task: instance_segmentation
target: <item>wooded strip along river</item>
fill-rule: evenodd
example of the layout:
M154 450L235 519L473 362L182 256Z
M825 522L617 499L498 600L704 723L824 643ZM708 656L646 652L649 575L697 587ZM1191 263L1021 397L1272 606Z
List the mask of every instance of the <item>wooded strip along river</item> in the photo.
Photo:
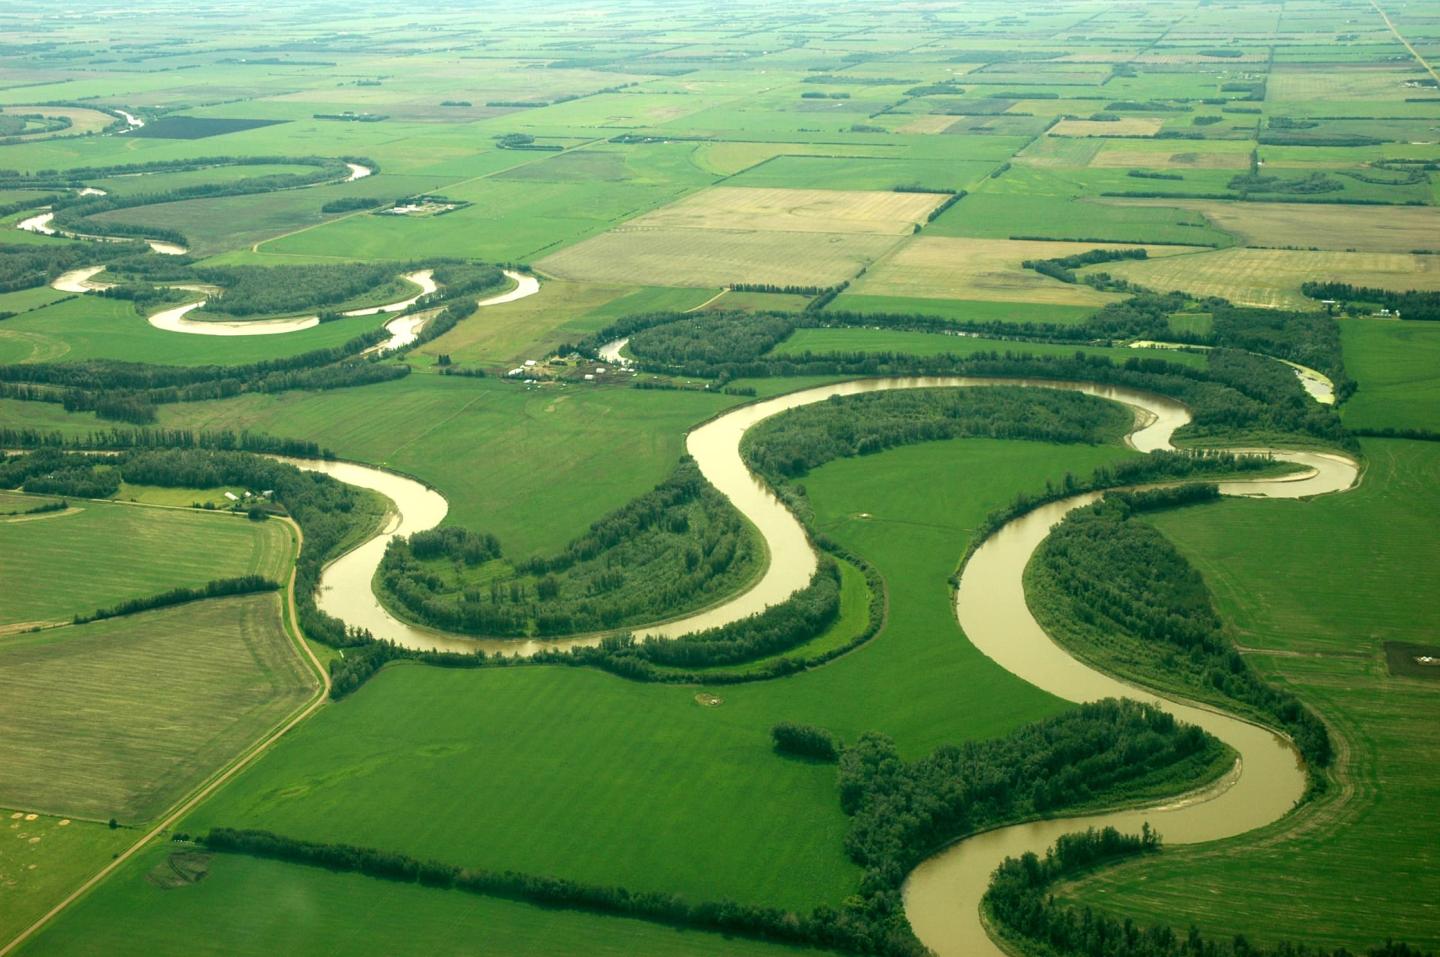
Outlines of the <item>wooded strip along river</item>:
M978 548L963 569L956 595L957 617L966 637L987 656L1024 680L1066 700L1081 702L1116 696L1154 702L1183 721L1203 727L1239 753L1237 764L1221 781L1194 794L1137 809L1021 824L974 835L939 851L914 871L905 885L905 911L920 940L941 955L1000 955L981 923L979 904L992 872L1004 857L1031 851L1041 854L1063 833L1109 825L1133 833L1147 820L1170 844L1217 840L1257 828L1281 817L1301 798L1305 784L1297 753L1286 739L1264 728L1208 708L1180 703L1101 673L1070 656L1046 635L1027 608L1021 579L1030 556L1064 515L1099 496L1087 493L1043 506L1005 525ZM671 637L741 619L780 602L808 583L818 561L800 522L743 463L740 440L751 427L775 414L837 396L898 389L1011 385L1079 391L1120 402L1137 410L1137 425L1126 441L1142 453L1170 449L1173 432L1190 420L1188 410L1174 400L1122 388L1085 383L960 377L867 378L821 386L738 407L692 430L686 445L705 477L759 529L770 553L762 578L740 596L697 614L637 631L637 635ZM599 643L599 635L555 640L474 640L409 625L391 616L376 599L371 584L390 538L434 527L447 513L445 498L413 479L349 462L290 461L387 496L396 508L384 530L325 568L317 604L329 614L405 647L530 656L539 651ZM1358 464L1337 454L1254 448L1308 469L1302 473L1221 483L1223 494L1291 498L1342 491L1356 484Z

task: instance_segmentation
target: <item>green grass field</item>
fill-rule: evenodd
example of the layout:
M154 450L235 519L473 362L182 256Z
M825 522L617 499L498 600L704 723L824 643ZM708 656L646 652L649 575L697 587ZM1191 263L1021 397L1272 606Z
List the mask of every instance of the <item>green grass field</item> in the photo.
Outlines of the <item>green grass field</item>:
M290 528L281 522L252 523L241 516L183 509L144 508L93 501L74 501L75 512L0 521L0 590L8 596L0 608L0 627L18 623L62 620L128 599L147 596L178 587L196 587L214 579L255 573L278 581L288 575L293 546ZM2 493L5 510L20 509L53 499Z
M280 626L280 596L268 594L198 602L135 615L0 639L0 719L7 731L0 743L5 773L0 782L0 805L101 820L114 816L127 824L151 820L309 697L317 681Z
M769 750L768 729L780 719L821 724L849 739L870 728L892 733L911 756L944 742L987 737L1058 709L1061 704L1008 675L966 643L955 622L947 582L975 524L1014 492L1130 454L1114 447L1058 447L1039 443L963 440L929 444L833 463L806 479L823 530L874 562L890 586L891 614L884 632L863 648L813 672L780 681L720 688L721 706L701 707L692 688L635 684L591 671L546 667L463 672L393 665L347 701L326 710L192 816L184 827L261 826L306 838L364 843L475 866L518 869L646 889L669 888L695 898L726 897L800 907L838 901L853 890L858 873L840 848L845 827L829 767L781 760ZM477 788L487 795L485 814L469 813ZM504 735L474 735L476 727L505 729Z
M1440 451L1432 443L1366 439L1367 475L1358 490L1309 502L1237 501L1158 515L1153 519L1202 572L1238 642L1267 679L1290 689L1322 713L1343 745L1332 792L1291 821L1222 844L1168 850L1157 860L1103 871L1066 895L1150 923L1158 914L1182 929L1192 922L1216 937L1244 932L1255 943L1287 939L1360 950L1392 937L1429 950L1440 944L1440 927L1429 905L1440 892L1440 874L1432 864L1437 839L1435 819L1415 809L1433 806L1440 794L1432 769L1440 753L1434 734L1434 686L1424 681L1388 676L1383 645L1388 640L1432 641L1440 619L1426 583L1440 549L1431 516L1440 504ZM1356 874L1385 874L1388 880L1356 880Z
M41 915L47 909L107 863L112 855L133 841L133 833L129 829L111 830L104 824L36 814L33 820L27 820L28 812L0 808L0 873L0 887L4 888L6 906L0 910L0 936L8 941Z
M119 955L255 955L328 951L394 953L422 951L433 954L500 953L528 957L562 957L578 953L601 955L663 954L669 957L780 957L814 952L642 922L433 889L237 856L214 856L205 877L193 885L162 889L147 878L152 869L165 867L171 847L159 846L142 855L98 893L88 897L19 952L25 954L91 954L96 940L107 939L107 952Z
M1440 329L1431 323L1381 320L1346 320L1341 323L1343 352L1347 370L1360 386L1341 409L1346 426L1353 428L1413 428L1433 430L1440 427L1440 379L1435 375L1440 358Z

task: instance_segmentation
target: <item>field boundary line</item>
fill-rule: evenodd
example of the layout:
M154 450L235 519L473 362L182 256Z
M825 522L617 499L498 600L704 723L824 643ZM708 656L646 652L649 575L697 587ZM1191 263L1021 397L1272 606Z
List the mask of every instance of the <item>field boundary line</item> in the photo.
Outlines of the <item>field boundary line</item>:
M282 627L320 680L315 697L260 740L184 798L151 829L48 911L0 948L0 957L11 954L52 920L102 882L212 794L265 753L286 734L312 715L327 702L332 684L327 670L305 640L299 626L295 600L296 563L303 544L303 532L293 519L282 519L294 532L294 552L282 615Z

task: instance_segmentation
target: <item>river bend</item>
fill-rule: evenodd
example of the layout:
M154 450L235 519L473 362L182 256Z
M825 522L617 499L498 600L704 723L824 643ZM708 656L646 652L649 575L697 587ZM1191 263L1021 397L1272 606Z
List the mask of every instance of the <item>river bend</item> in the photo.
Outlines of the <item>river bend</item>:
M1200 725L1240 755L1229 774L1202 791L1142 808L1004 827L967 838L935 854L912 873L903 890L907 916L920 940L943 957L997 957L1003 953L989 938L980 919L979 904L991 873L1004 857L1031 851L1041 854L1062 834L1094 826L1136 831L1147 820L1173 844L1215 840L1252 830L1283 817L1301 796L1306 782L1297 754L1288 741L1269 730L1216 710L1175 701L1094 670L1055 645L1029 612L1024 596L1023 573L1030 556L1065 514L1098 498L1089 493L1046 505L1006 524L979 547L963 569L956 594L956 615L967 638L986 655L1016 676L1066 700L1080 702L1122 696L1155 703L1184 722ZM1191 419L1187 409L1172 399L1124 388L1087 383L962 377L909 377L853 380L807 389L735 408L691 431L686 447L707 479L759 528L771 558L762 577L745 592L710 609L636 632L640 635L672 637L738 620L785 600L810 580L818 561L800 521L746 467L740 455L740 440L750 428L778 413L838 396L898 389L1011 385L1079 391L1126 404L1136 411L1136 425L1126 442L1141 452L1170 449L1173 433ZM435 527L447 513L445 498L415 480L356 463L295 460L295 464L383 494L396 505L385 529L323 570L318 598L320 609L404 647L530 656L540 651L599 643L599 635L550 640L471 639L411 625L392 616L376 599L371 584L390 537ZM1293 474L1220 483L1223 494L1293 498L1342 491L1356 484L1358 464L1342 455L1256 448L1305 468Z

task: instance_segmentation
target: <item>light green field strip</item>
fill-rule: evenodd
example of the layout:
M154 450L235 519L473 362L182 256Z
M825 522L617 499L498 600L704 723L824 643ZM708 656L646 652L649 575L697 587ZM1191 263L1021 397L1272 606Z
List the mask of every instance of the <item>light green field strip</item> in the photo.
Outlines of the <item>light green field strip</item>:
M254 573L279 580L290 562L290 535L281 522L252 523L240 516L179 509L144 508L104 502L74 500L75 513L34 521L0 523L0 626L67 619L125 599L148 596L177 587L195 587L215 579ZM24 509L50 498L13 495L5 497L3 510Z
M150 612L0 639L0 805L99 820L115 817L128 824L151 820L311 695L316 683L280 625L280 595L266 594L201 601Z

